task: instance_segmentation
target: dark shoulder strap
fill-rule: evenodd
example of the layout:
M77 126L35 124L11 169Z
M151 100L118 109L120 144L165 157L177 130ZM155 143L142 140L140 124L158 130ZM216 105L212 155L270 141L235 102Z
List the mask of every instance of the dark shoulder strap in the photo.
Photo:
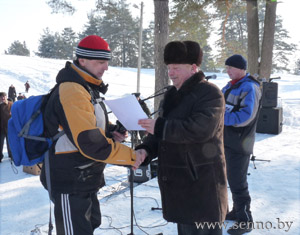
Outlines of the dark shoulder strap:
M91 100L92 104L96 104L97 102L97 98L94 93L94 92L90 86L86 83L82 86L84 86L90 94L91 96Z

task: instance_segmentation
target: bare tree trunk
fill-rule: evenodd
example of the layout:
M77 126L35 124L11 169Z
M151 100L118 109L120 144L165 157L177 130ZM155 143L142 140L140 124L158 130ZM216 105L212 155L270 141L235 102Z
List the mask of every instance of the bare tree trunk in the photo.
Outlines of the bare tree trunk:
M163 54L165 45L167 44L169 32L168 28L169 12L168 4L168 0L154 0L155 16L155 34L154 38L155 52L155 91L157 91L168 85L168 78L167 69L164 63ZM155 97L154 104L154 111L158 110L159 104L163 96Z
M265 78L268 80L270 77L272 69L272 60L273 52L274 38L275 28L276 14L276 10L277 2L275 1L267 0L266 3L266 8L264 26L264 32L262 44L261 59L259 74L260 79L261 78Z
M258 9L257 0L247 0L247 18L248 38L248 72L252 75L259 74L259 59L260 55L259 50L259 28L258 13Z

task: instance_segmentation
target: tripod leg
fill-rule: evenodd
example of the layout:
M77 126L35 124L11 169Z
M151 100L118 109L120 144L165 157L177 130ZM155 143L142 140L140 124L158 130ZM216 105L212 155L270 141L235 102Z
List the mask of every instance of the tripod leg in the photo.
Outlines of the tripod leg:
M257 169L255 163L253 159L253 163L254 169Z
M250 159L253 163L254 169L257 169L254 161L257 160L255 158L257 157L252 154L251 158Z

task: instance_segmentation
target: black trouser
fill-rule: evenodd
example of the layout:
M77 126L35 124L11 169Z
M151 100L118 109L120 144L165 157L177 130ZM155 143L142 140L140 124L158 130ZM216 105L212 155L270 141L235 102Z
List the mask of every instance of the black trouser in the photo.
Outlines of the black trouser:
M252 218L250 210L250 205L251 199L248 188L247 176L249 163L250 159L250 155L238 154L233 152L225 147L225 153L227 172L227 177L230 189L232 194L233 206L233 210L235 210L237 218L239 222L252 221Z
M213 230L213 228L209 228L206 226L203 228L197 228L197 226L196 225L184 224L177 224L178 234L179 235L222 235L222 228L220 228L217 224L216 226ZM221 224L220 225L221 227Z
M12 160L12 156L8 141L7 135L1 132L0 133L0 160L1 162L4 156L3 154L4 140L5 138L6 140L6 142L8 155Z
M52 193L53 196L56 231L57 235L93 235L94 230L100 226L101 222L101 217L100 206L99 202L97 198L97 192L93 193L86 193L68 194Z

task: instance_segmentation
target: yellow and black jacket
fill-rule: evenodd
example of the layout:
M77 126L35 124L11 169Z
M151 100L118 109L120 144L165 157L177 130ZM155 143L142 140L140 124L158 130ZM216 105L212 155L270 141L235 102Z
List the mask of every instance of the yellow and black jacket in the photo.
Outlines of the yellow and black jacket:
M50 151L50 161L51 183L52 190L59 193L95 192L105 184L103 172L106 163L121 165L133 165L136 157L132 149L124 145L119 143L108 137L108 119L105 107L101 100L99 93L103 87L102 81L97 79L74 63L67 62L65 67L57 75L56 82L60 85L53 92L46 106L44 113L44 120L48 136L53 136L59 131L64 130L65 134L59 138ZM44 169L42 168L41 181L46 188ZM92 99L96 99L97 103L93 104ZM91 88L90 92L87 87Z

